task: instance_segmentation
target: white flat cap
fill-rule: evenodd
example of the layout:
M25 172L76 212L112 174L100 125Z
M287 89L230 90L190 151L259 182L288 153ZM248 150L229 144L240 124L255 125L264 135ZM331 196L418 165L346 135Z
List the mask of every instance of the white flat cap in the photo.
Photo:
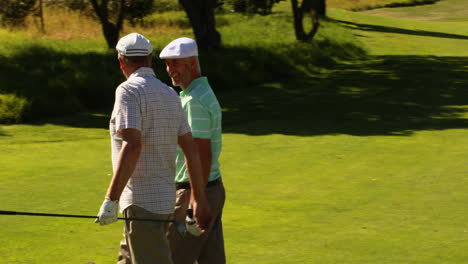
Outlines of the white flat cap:
M146 56L152 53L153 49L150 41L140 34L136 33L131 33L121 38L117 44L116 48L120 55L127 56Z
M159 55L161 59L170 59L185 58L189 57L198 56L198 50L196 42L192 39L184 37L171 41L161 52L160 55Z

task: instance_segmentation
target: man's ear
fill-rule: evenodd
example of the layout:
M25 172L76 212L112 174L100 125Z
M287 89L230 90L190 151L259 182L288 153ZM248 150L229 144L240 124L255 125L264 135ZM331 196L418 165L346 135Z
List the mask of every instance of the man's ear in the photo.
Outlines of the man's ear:
M198 71L197 66L198 68L197 62L197 58L195 57L190 57L190 65L191 69L193 72L197 72Z
M125 66L123 58L124 57L118 56L119 66L120 64L120 69L123 70L125 69Z
M153 54L151 54L149 55L149 59L148 64L149 62L149 67L153 66L152 65L153 58Z

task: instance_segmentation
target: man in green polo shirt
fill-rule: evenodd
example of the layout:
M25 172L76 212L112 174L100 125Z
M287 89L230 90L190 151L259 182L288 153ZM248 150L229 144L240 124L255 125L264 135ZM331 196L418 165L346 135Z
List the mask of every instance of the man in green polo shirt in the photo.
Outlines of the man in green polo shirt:
M192 264L196 261L200 264L222 264L226 262L225 258L223 234L221 218L225 200L225 190L222 182L219 161L222 140L221 109L218 101L206 78L202 76L199 64L197 44L194 40L187 38L179 38L168 44L160 53L160 58L165 60L167 71L174 86L179 86L182 90L180 97L194 138L199 150L203 173L206 186L206 196L213 216L213 220L206 233L200 235L195 232L190 233L184 238L180 237L172 226L169 230L168 235L171 247L174 264ZM176 160L176 180L177 195L174 216L176 220L185 221L191 197L188 173L185 164L183 152L179 149Z

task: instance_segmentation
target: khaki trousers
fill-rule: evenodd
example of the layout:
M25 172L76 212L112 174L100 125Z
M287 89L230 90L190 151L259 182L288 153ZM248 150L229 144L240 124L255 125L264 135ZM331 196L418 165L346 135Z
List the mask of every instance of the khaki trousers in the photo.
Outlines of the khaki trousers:
M221 219L225 200L225 190L222 181L219 185L206 187L206 195L211 211L213 217L213 221L207 233L197 237L187 233L184 238L178 235L173 224L169 224L168 238L170 242L174 264L192 264L196 263L203 264L226 264L222 223ZM190 189L178 189L177 194L176 205L174 215L174 219L180 221L185 222L186 214L190 199Z
M121 243L121 247L118 264L126 264L130 263L137 264L173 264L171 257L171 253L169 248L169 244L166 236L168 224L163 222L139 221L125 221L124 226L124 239ZM167 220L172 218L172 214L155 214L135 205L132 205L125 209L123 213L126 218L152 219L163 220Z

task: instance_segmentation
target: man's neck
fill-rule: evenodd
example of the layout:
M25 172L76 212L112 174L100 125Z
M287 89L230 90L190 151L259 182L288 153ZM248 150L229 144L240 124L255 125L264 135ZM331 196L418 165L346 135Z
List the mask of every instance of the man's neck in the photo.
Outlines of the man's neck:
M186 85L182 84L181 87L182 90L184 90L188 88L193 81L201 77L201 75L197 74L198 75L194 75Z
M145 67L151 67L147 65L137 65L139 66L135 66L129 69L128 73L127 71L125 75L127 79L135 72L139 69Z

